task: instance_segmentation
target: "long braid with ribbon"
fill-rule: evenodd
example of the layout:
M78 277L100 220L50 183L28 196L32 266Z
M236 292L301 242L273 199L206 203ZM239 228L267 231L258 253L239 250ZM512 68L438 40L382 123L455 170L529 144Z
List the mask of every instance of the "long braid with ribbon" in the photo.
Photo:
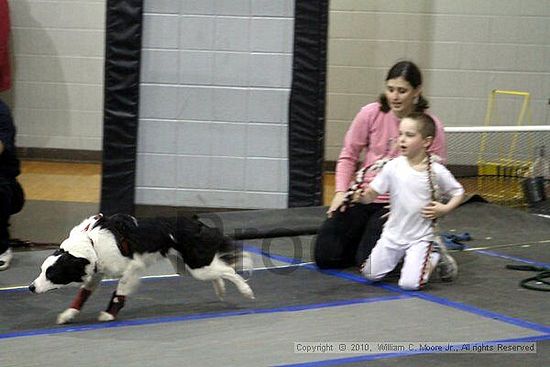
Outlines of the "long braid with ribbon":
M353 199L364 192L364 178L367 173L380 171L384 165L388 162L394 158L390 154L394 147L395 138L389 138L386 145L385 151L382 158L376 161L370 166L367 168L366 166L358 170L355 175L355 179L348 189L344 198L342 202L339 207L339 209L347 209L354 205Z
M434 162L439 160L438 156L427 153L427 167L428 181L431 193L431 201L437 201L440 199L440 195L439 188L437 184L437 178L434 171L432 166ZM431 226L433 235L433 239L431 242L430 250L426 256L426 265L429 261L429 255L435 246L435 251L439 252L440 257L447 256L447 250L445 245L442 240L441 236L439 234L439 228L437 218L436 218L431 221ZM421 277L421 283L424 276L423 274Z
M361 195L364 191L364 179L366 174L371 172L375 172L381 170L384 165L393 158L384 158L377 161L369 167L364 167L357 171L355 176L355 180L346 192L346 194L339 208L340 209L347 209L354 205L353 199L357 195Z
M437 178L435 173L432 167L433 162L441 161L440 158L427 152L428 161L427 166L428 180L430 188L432 201L440 201L440 195L439 188L437 184ZM442 255L447 253L445 244L443 242L439 233L439 228L437 218L432 220L431 225L433 231L434 237L434 241L437 245Z
M433 171L432 166L433 162L440 160L434 155L429 154L431 153L427 153L427 166L428 180L430 188L431 194L431 200L436 202L439 198L439 188L437 184L435 173Z
M435 173L433 172L432 165L435 160L436 160L435 155L433 156L429 153L427 153L427 164L428 182L430 187L431 195L431 201L438 201L439 197L439 190L436 179ZM436 234L437 224L437 219L433 219L431 225L434 231L434 234Z

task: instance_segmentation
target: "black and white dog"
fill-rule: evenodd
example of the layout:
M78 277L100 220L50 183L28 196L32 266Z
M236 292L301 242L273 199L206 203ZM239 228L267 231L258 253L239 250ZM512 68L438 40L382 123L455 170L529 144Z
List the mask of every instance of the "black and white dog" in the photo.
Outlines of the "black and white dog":
M253 267L251 257L217 229L206 226L195 218L179 217L174 219L166 218L147 218L138 220L130 215L118 214L108 217L100 214L88 218L72 229L68 238L63 241L57 251L43 262L40 275L28 286L31 292L40 293L59 288L74 282L83 284L69 308L57 316L57 324L63 324L72 321L80 312L83 305L104 277L120 278L106 311L100 313L98 321L113 321L124 305L126 297L135 291L146 268L164 257L169 259L176 272L181 275L185 269L196 279L212 281L217 295L222 300L225 293L224 280L231 281L246 298L254 299L253 290L236 271L251 271Z

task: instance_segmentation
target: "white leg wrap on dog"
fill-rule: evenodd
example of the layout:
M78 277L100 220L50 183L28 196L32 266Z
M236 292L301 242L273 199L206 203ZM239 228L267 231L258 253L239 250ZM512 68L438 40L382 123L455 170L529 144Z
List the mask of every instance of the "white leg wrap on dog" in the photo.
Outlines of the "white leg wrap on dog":
M209 266L207 266L200 268L192 269L188 267L187 269L194 278L200 280L210 280L214 282L218 281L218 279L230 281L236 286L242 295L250 299L255 299L254 294L251 288L241 276L237 273L233 267L216 257ZM219 290L214 285L217 295Z
M69 308L57 315L57 324L65 324L70 322L73 320L78 316L80 312L78 309L73 308Z
M253 292L251 288L241 276L233 271L233 269L230 270L232 271L228 271L222 274L222 278L227 280L235 284L240 293L247 298L251 299L255 299L254 293Z

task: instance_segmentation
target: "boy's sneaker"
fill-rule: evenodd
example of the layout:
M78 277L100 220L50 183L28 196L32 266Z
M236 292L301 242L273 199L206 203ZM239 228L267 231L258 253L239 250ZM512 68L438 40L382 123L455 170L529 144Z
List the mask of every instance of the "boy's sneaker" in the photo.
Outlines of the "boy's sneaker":
M11 261L13 257L13 253L10 247L4 253L0 254L0 271L5 270L8 268L9 268Z
M458 266L455 259L451 255L447 254L441 254L440 259L436 267L436 271L438 272L440 279L444 282L449 282L453 281L457 278L458 274Z
M434 241L434 251L439 253L440 257L435 269L440 278L444 282L450 282L456 279L458 275L458 266L456 260L452 256L448 254L447 250L444 245L437 241Z

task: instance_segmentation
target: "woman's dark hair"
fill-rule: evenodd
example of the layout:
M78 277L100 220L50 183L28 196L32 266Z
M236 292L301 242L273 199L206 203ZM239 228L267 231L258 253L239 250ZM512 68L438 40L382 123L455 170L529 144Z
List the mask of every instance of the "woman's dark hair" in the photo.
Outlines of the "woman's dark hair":
M422 85L422 75L420 70L417 65L410 61L400 61L391 67L386 77L385 81L397 78L402 77L415 89ZM429 107L428 101L420 94L418 98L418 101L415 105L414 111L418 112L422 112ZM379 96L379 101L382 105L381 110L384 112L389 112L391 108L384 93Z

